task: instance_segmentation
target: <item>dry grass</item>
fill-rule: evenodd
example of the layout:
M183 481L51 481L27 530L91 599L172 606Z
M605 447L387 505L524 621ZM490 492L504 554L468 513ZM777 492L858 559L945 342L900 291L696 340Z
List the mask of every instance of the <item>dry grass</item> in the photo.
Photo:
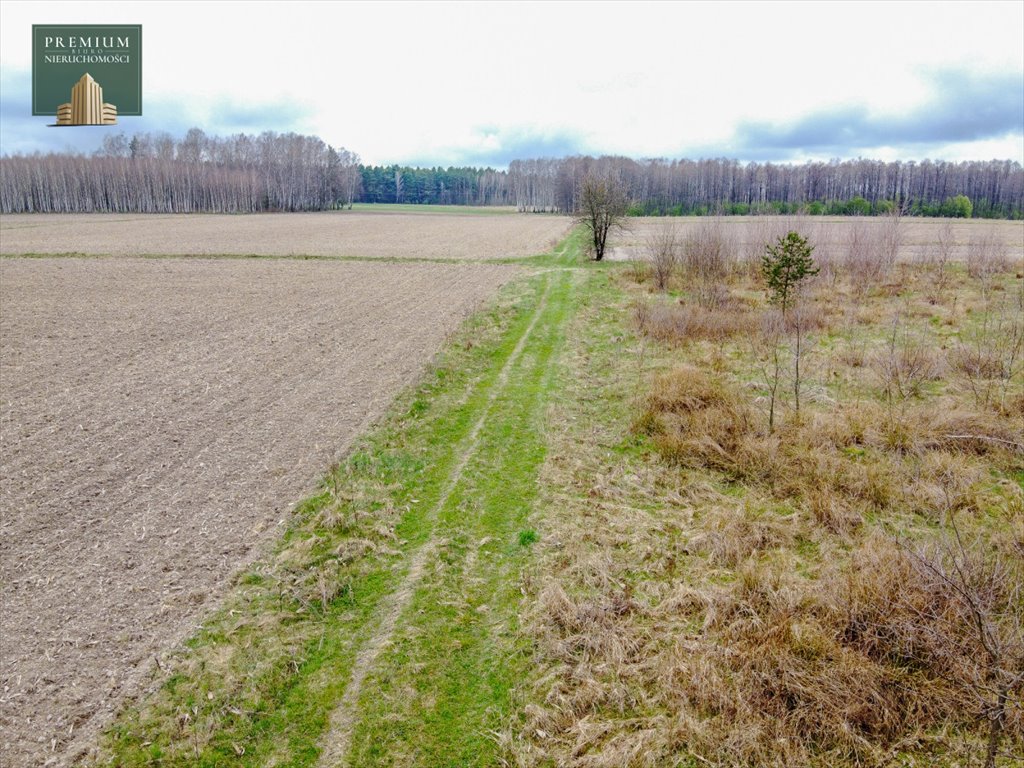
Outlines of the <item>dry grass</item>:
M669 676L680 685L672 692L701 715L676 737L720 763L803 764L818 761L878 762L894 745L921 746L931 725L970 727L978 714L978 681L985 678L983 645L975 635L968 602L928 566L949 565L945 550L911 554L877 531L865 536L840 566L825 566L813 580L793 573L796 563L784 554L792 545L792 526L753 524L740 512L742 522L729 532L736 554L736 582L707 592L696 614L713 643L697 641L663 659ZM1024 574L1017 570L970 574L987 610L1019 654L1019 632L1008 619L1019 606L1020 595L1012 588ZM1013 710L1006 731L1018 737L1024 732L1019 710ZM979 570L980 557L969 561Z
M541 539L553 543L527 589L526 625L544 673L532 682L526 719L509 743L510 759L521 765L610 766L713 765L945 765L1017 764L1024 760L1024 379L1005 330L1013 327L1019 276L996 267L976 278L949 262L936 288L935 262L892 262L885 258L874 281L863 287L841 259L805 293L804 405L798 415L793 406L793 330L768 321L763 289L742 265L721 279L725 302L706 312L689 293L671 302L623 279L639 338L635 360L626 355L615 329L602 344L600 309L580 318L581 349L558 424L566 428L548 463L548 486L562 490L551 497ZM778 415L770 430L764 364L779 357ZM626 403L637 451L609 449L624 440L614 403ZM985 365L963 357L964 349L984 349Z
M966 263L973 246L989 237L1003 247L1005 255L1019 270L1024 256L1024 222L999 220L933 219L903 217L899 224L899 246L897 261L920 261L927 252L941 243L943 230L948 227L946 240L950 262ZM881 219L864 219L856 217L770 216L731 216L718 219L728 237L735 245L736 256L742 262L758 267L764 243L773 241L790 229L795 229L808 236L817 247L815 259L823 258L826 253L838 256L848 249L852 231L865 223L878 225ZM664 217L631 218L630 231L618 234L610 246L627 252L644 244L647 236L664 225ZM679 217L673 219L680 237L684 239L709 219L702 217Z
M638 326L649 336L660 341L676 345L698 340L721 341L738 336L752 334L758 331L758 319L749 313L739 311L730 306L707 309L686 305L658 303L653 305L643 301L636 304L634 313Z

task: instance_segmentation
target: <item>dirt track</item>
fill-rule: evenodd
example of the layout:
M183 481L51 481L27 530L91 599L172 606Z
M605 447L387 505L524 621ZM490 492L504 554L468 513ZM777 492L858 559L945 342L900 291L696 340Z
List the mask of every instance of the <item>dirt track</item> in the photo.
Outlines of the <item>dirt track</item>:
M375 258L488 259L536 255L565 235L571 223L567 217L500 213L472 215L342 211L314 213L289 213L237 216L218 214L120 214L8 215L0 219L0 253L18 255L28 253L48 254L75 253L119 255L179 255L354 256Z
M160 651L192 633L229 578L279 532L289 510L365 425L382 412L400 387L414 378L462 317L517 271L513 268L475 264L443 265L278 260L8 259L0 260L0 514L0 576L3 594L0 660L0 749L4 765L62 764L85 746L121 701L135 690Z

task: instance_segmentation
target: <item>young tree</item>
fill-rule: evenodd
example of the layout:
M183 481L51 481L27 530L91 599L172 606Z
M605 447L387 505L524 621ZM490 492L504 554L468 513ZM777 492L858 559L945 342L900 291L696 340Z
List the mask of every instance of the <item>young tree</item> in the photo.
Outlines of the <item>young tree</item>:
M575 215L575 222L584 226L589 233L595 261L603 260L609 232L614 229L625 229L624 221L628 206L628 199L623 182L608 175L596 175L589 172L581 181L578 209Z
M814 248L797 231L791 231L779 238L774 246L766 245L766 252L762 258L762 270L771 295L772 302L779 304L784 317L802 280L819 273L819 268L815 266L811 254Z
M796 418L800 420L801 391L803 380L802 364L805 354L805 333L807 324L804 310L795 304L801 281L819 272L811 257L813 247L795 231L789 231L786 235L779 237L774 246L768 244L762 260L762 270L771 295L771 301L780 307L778 325L780 330L771 336L772 350L772 375L766 377L771 397L771 407L769 415L769 431L773 431L775 404L781 369L779 351L783 330L791 333L790 351L793 365L793 379L794 411ZM787 310L794 308L794 312L787 318Z
M728 277L730 252L733 248L726 236L720 219L704 219L701 223L685 240L683 251L683 268L687 281L696 297L698 305L705 309L715 309L727 296L726 282Z
M785 330L781 315L772 309L762 315L761 333L752 335L750 343L753 353L758 361L763 379L768 390L769 414L769 433L774 433L777 407L781 396L780 389L783 371L786 364L783 342Z
M679 260L679 241L677 231L674 224L667 222L658 231L648 237L647 242L647 248L650 258L650 262L656 287L660 290L665 290Z

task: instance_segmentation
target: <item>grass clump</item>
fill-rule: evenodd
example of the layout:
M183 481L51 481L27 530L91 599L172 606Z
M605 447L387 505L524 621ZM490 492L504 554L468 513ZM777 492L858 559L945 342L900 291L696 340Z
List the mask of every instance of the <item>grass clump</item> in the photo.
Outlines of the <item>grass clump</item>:
M518 537L519 545L522 547L526 547L536 543L539 539L537 532L532 529L528 529L520 531Z
M637 423L638 428L652 437L658 450L666 459L687 466L703 466L734 474L743 436L749 432L751 414L735 391L718 376L692 367L679 368L655 378Z

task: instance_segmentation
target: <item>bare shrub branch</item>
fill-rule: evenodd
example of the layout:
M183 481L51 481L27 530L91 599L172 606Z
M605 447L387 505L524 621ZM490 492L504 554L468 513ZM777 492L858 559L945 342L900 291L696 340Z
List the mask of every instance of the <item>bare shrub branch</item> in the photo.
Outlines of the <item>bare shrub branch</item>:
M997 406L1006 410L1011 383L1021 375L1024 364L1024 316L1010 299L997 302L988 301L977 323L961 333L951 357L953 367L979 406Z
M723 301L727 293L725 285L729 272L729 263L731 243L725 234L722 222L718 219L702 221L685 240L683 255L683 271L693 287L699 307L714 308Z
M918 266L924 271L927 283L926 296L931 304L936 304L942 301L943 296L950 282L949 268L953 259L955 243L955 236L951 222L945 221L939 229L935 243L928 243L918 257Z
M861 296L880 283L886 276L890 267L888 245L885 241L882 231L872 222L856 220L850 226L846 244L846 266L855 295Z
M679 255L680 245L677 230L673 222L666 220L655 233L647 237L647 249L650 259L650 266L656 287L662 291L666 288L679 262Z

